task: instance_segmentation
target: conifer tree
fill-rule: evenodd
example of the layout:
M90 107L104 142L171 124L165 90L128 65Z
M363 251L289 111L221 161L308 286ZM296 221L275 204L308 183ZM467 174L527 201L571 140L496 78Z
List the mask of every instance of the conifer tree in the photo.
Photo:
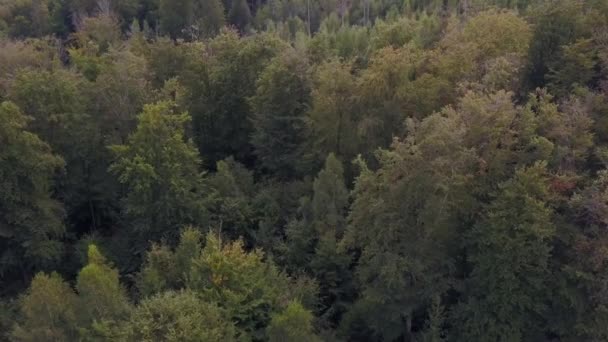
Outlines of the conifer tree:
M254 131L251 140L261 168L269 171L282 178L292 178L303 170L303 144L307 135L304 115L308 107L310 96L310 86L308 78L307 62L294 50L289 50L273 60L260 76L257 83L256 93L251 99L251 105L253 109L253 119Z
M108 262L95 245L89 245L87 254L88 258L88 264L78 273L76 284L76 291L78 292L79 310L79 319L82 325L88 328L86 334L91 337L97 336L100 338L111 338L115 332L116 326L127 317L130 307L126 293L119 281L119 276L118 271L110 266Z
M551 292L548 282L550 278L549 261L551 254L551 240L556 232L552 222L552 211L548 203L549 197L545 164L538 163L528 168L519 169L513 178L502 185L498 196L487 209L483 219L473 229L467 239L469 258L473 268L467 283L466 299L462 312L463 323L461 328L463 340L490 340L501 341L534 340L542 337L544 328L542 319L546 309L545 303Z
M252 19L251 11L248 4L247 0L232 0L232 5L228 14L230 23L238 28L240 32L245 32L248 28Z
M185 137L185 124L190 120L187 113L177 114L173 113L173 105L167 101L151 105L146 105L143 111L138 117L138 125L136 131L130 136L126 145L111 146L116 158L109 170L117 176L120 183L125 185L127 191L123 200L125 212L132 223L134 229L144 240L155 240L165 237L176 240L182 227L189 224L202 223L205 211L202 203L203 189L203 176L199 168L201 164L197 150L192 141Z

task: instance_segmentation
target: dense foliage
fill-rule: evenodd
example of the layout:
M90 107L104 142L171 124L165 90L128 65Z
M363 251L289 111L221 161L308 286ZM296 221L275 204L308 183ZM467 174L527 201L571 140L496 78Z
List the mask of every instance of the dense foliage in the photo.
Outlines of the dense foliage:
M601 0L0 0L0 341L608 341L608 2Z

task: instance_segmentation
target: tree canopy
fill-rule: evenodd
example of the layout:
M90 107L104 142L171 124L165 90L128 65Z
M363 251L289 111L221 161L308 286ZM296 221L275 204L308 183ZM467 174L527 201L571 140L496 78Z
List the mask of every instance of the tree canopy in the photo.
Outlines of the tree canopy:
M608 1L595 0L0 0L0 342L9 341L396 341L405 342L534 341L608 341Z

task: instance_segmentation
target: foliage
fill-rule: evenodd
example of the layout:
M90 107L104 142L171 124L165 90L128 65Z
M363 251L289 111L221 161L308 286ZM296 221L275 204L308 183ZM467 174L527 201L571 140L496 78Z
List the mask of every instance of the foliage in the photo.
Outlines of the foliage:
M608 339L606 224L608 148L608 1L593 0L0 0L0 340L18 341L322 341L603 341Z
M468 238L472 271L462 315L467 318L462 326L464 340L487 338L500 341L508 341L539 338L543 333L542 317L546 309L544 304L548 295L546 282L549 278L549 261L551 250L550 241L556 232L551 221L551 210L546 203L549 197L544 164L536 164L530 168L518 170L513 179L501 185L501 194L489 205L486 216L472 229Z
M77 297L73 291L58 274L54 273L48 275L40 273L34 278L27 294L22 300L21 307L21 312L25 321L16 326L12 334L12 338L17 341L38 341L50 338L58 340L63 340L76 339L78 335L77 328L78 313L76 311Z
M202 174L198 168L201 164L198 153L193 143L184 136L184 126L190 119L187 113L173 114L173 104L169 102L161 102L153 105L146 105L143 111L138 117L138 126L134 133L130 136L126 145L118 145L111 147L117 158L110 169L127 188L124 200L126 212L133 223L133 229L147 239L176 238L178 230L182 226L198 222L204 218L205 210L200 198L203 193Z
M311 341L319 341L318 337L313 333L311 324L313 318L312 314L305 309L302 305L297 302L290 302L283 312L274 316L268 328L268 333L269 341L273 342L286 341L296 341L300 342Z
M16 326L12 334L13 339L17 341L38 341L50 338L55 340L110 340L116 337L117 325L126 315L130 308L130 304L119 282L117 271L109 266L95 245L90 245L88 252L89 262L79 273L76 286L77 294L56 272L49 275L40 273L35 276L28 291L20 302L21 320Z
M280 177L289 179L302 171L303 144L307 134L304 118L304 114L308 107L310 99L310 84L308 76L307 62L292 49L276 57L272 61L260 76L256 84L256 93L251 99L251 104L253 111L253 122L254 130L251 140L258 158L263 169L275 174Z
M155 247L148 255L146 263L140 276L140 289L147 295L171 289L175 290L186 289L195 293L205 302L214 303L225 311L237 328L237 334L243 338L261 338L264 327L270 322L270 315L280 309L285 301L292 297L289 287L291 280L280 272L272 262L263 260L263 255L261 251L246 252L241 241L236 241L226 245L213 233L208 233L205 240L205 247L201 246L201 234L190 228L182 233L180 243L174 252L164 247Z
M215 342L235 340L235 330L233 325L222 309L211 303L203 301L192 291L185 290L177 292L171 291L164 292L143 300L132 313L128 321L123 325L125 341L156 341L160 340L167 341L206 341Z
M26 130L28 119L15 104L3 101L0 105L0 138L3 147L0 153L0 244L2 248L0 267L0 273L6 290L10 290L10 281L14 274L19 274L26 279L32 270L48 267L60 260L63 247L60 240L65 231L62 205L52 197L53 175L63 167L63 160L52 152L49 146L36 135Z

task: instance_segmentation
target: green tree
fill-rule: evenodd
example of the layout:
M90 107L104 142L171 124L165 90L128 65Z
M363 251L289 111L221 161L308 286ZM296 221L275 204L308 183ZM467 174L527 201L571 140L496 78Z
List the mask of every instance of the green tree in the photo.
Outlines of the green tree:
M71 224L70 230L78 233L94 228L111 225L113 220L116 185L107 173L109 158L103 139L105 132L101 132L98 125L101 115L97 116L96 108L90 101L91 84L80 74L59 68L54 68L50 71L44 70L38 72L32 69L19 70L8 95L23 111L35 119L27 126L50 145L54 151L62 156L66 164L66 172L57 178L57 191L61 196L66 208L68 220Z
M346 228L346 219L349 202L349 193L345 184L343 167L339 160L331 153L326 159L324 169L320 171L313 184L313 196L311 206L314 231L314 235L317 239L317 243L309 265L312 273L319 282L322 317L331 325L336 325L339 321L353 295L351 269L350 271L351 257L339 245Z
M452 139L458 139L459 132L443 132L437 134L446 134L443 141L430 141L434 138L420 136L419 145L414 144L416 136L412 136L411 140L395 146L395 150L381 154L381 167L376 173L364 167L355 184L354 199L349 218L350 223L344 241L345 246L360 253L355 271L361 293L356 305L345 318L343 326L354 333L357 329L353 325L363 324L383 339L412 338L414 312L425 310L430 299L449 289L452 260L450 253L453 248L456 228L452 203L457 200L462 183L460 165L449 172L440 171L441 165L450 161L437 156L428 158L428 166L422 159L426 148L439 152L453 150ZM467 157L464 153L462 162L467 163ZM454 150L452 156L460 153Z
M130 307L128 299L125 291L120 284L118 271L110 266L103 255L99 251L95 245L88 245L88 264L78 273L76 284L76 289L78 293L79 305L79 320L82 320L82 325L88 327L86 334L89 338L96 336L110 338L114 332L113 331L120 322L127 317Z
M52 197L53 176L64 167L63 160L52 153L51 148L36 135L26 130L26 126L29 120L14 103L2 102L0 106L0 138L3 147L0 152L0 231L1 260L0 267L3 289L10 290L10 279L23 279L25 282L35 269L52 265L59 260L62 254L62 244L60 240L65 231L63 221L64 215L63 206Z
M550 315L551 328L564 340L579 340L600 341L608 338L608 316L605 285L608 280L608 253L605 246L608 237L605 232L608 194L608 174L607 170L601 170L590 183L574 193L567 203L564 215L565 223L558 226L559 239L560 243L556 245L553 261L556 267L554 271L556 276L555 285L556 289Z
M109 14L101 14L97 16L84 18L79 25L78 30L74 35L74 37L82 47L86 49L86 51L95 55L100 55L108 51L112 47L116 48L121 46L123 43L119 24L116 18Z
M357 86L355 107L362 113L357 121L356 129L361 140L366 145L358 151L368 157L378 148L387 148L391 144L393 137L403 135L405 118L419 114L406 109L410 101L402 94L406 93L409 86L413 86L412 82L416 73L416 69L423 59L421 50L412 46L397 49L389 47L376 51L370 60L369 65L361 74L357 82Z
M183 231L180 243L174 251L164 247L153 248L140 275L140 291L145 295L168 290L179 290L186 289L195 293L203 302L215 304L224 310L237 329L237 337L248 339L261 339L264 335L264 330L269 323L272 314L280 311L285 301L303 296L307 293L306 287L300 288L285 275L279 271L272 261L264 261L264 254L259 250L245 252L242 241L229 242L224 245L214 232L207 234L204 249L202 246L200 233L192 229Z
M444 326L447 322L445 309L442 305L439 297L433 298L431 307L429 311L429 316L426 322L426 328L421 335L421 341L426 342L442 342L447 340L445 336L446 335Z
M524 56L528 50L532 33L530 26L525 20L512 11L500 11L490 10L479 14L468 21L463 29L461 39L465 42L473 42L479 49L480 57L487 59L503 56L507 54L514 54L520 56Z
M263 34L240 38L237 32L230 30L226 30L208 43L209 58L203 59L196 59L184 73L180 76L180 80L188 91L189 111L193 118L194 137L200 152L209 168L213 168L217 162L231 156L248 166L253 164L253 149L250 140L254 128L251 121L252 111L247 99L255 94L257 79L273 57L285 48L286 44L276 37L269 34Z
M303 170L303 146L307 133L304 115L308 107L310 99L310 86L308 77L307 62L295 50L289 50L274 59L261 75L256 85L256 93L251 99L251 105L253 109L253 118L254 131L251 139L261 168L283 178L291 178Z
M535 114L538 127L537 131L539 135L550 141L554 146L552 154L548 160L550 162L549 166L562 174L575 174L578 169L583 168L590 154L593 143L593 134L591 130L594 123L589 113L587 106L582 103L582 99L573 97L572 99L564 101L560 107L553 101L553 97L544 90L539 90L531 94L526 108Z
M319 312L325 325L336 325L345 310L347 303L353 297L352 276L350 269L351 258L343 249L339 248L339 242L345 232L349 193L345 185L342 163L331 153L326 159L324 169L320 171L313 184L313 190L312 201L307 197L302 198L299 210L300 219L290 221L286 231L287 238L286 247L288 268L294 272L305 270L309 271L319 281L319 293L320 303Z
M248 29L250 24L252 20L251 11L248 4L247 0L232 0L232 5L228 15L230 23L238 28L240 32L244 32Z
M218 34L225 23L225 10L221 0L198 0L195 4L197 16L200 18L195 23L202 38L208 38L213 37Z
M145 299L133 311L128 320L124 322L122 327L125 341L143 341L194 342L207 341L211 342L236 341L236 332L234 326L226 312L215 304L204 301L195 293L189 290L179 291L167 291Z
M85 112L86 107L85 98L82 93L84 86L84 79L75 73L58 68L51 71L46 70L38 71L31 69L22 69L17 74L10 90L8 96L15 103L26 113L34 119L28 126L55 149L63 154L68 164L70 159L86 148L82 138L87 134L87 124L91 120Z
M242 242L238 241L224 245L213 233L208 233L205 247L199 257L194 259L188 281L187 287L202 294L205 300L217 303L228 310L244 338L260 338L263 333L262 329L268 325L272 313L280 309L281 301L289 298L288 286L289 282L287 277L279 272L273 262L263 262L263 253L259 250L248 253L244 250Z
M202 236L200 232L192 228L186 228L181 232L179 244L173 252L168 246L154 244L146 255L146 259L138 278L138 289L141 295L145 297L167 290L177 290L185 288L191 271L193 260L199 257L202 249Z
M342 236L346 225L346 215L349 202L349 193L344 180L344 172L342 164L332 152L326 157L324 168L319 173L313 184L312 213L315 227L320 234L333 228L338 236Z
M553 65L549 65L549 70L546 76L548 83L548 88L556 95L560 97L564 97L576 87L581 87L590 86L592 81L596 75L596 71L598 68L598 62L597 49L592 39L579 39L573 43L562 46L560 55Z
M295 342L309 342L322 341L315 334L312 327L313 315L298 302L290 302L283 312L274 315L267 330L267 334L270 342L294 341Z
M352 72L352 65L336 60L332 60L317 66L313 83L312 100L311 110L307 114L315 151L321 155L333 152L339 157L349 160L353 159L362 146L357 133L358 116L355 98L357 91L356 78Z
M310 267L315 278L319 284L319 300L320 304L319 315L322 320L324 325L332 328L337 326L355 297L355 292L353 284L353 276L350 266L352 261L352 257L346 253L339 243L340 241L334 231L328 231L320 234L312 257L310 263Z
M210 194L207 200L207 207L210 212L213 227L218 227L225 236L235 239L241 237L248 241L252 241L254 237L254 213L252 205L255 189L253 173L237 162L232 158L217 162L217 172L209 176L206 181Z
M194 13L194 5L193 0L159 0L158 14L160 23L159 23L161 32L168 35L174 39L184 37L191 38L186 35L190 28L189 26L192 22L192 17Z
M124 144L127 140L129 134L136 129L137 121L137 113L141 112L145 103L151 100L152 87L149 80L151 76L145 59L127 50L122 50L107 54L106 59L111 59L109 65L102 65L94 83L87 90L87 94L92 100L96 109L100 115L98 126L104 134L103 141L105 145Z
M100 253L95 245L90 245L88 249L89 262L78 274L76 285L77 294L58 274L54 273L49 276L42 273L36 275L27 293L21 301L21 309L22 319L13 331L13 336L16 341L67 340L100 341L113 340L120 335L118 324L127 317L130 307L125 291L120 285L117 271L111 267Z
M125 185L127 191L123 200L126 215L131 221L134 231L146 240L157 240L164 237L176 240L180 228L185 225L204 222L205 212L202 201L203 191L203 176L199 168L201 162L196 148L192 142L185 137L184 126L189 120L188 113L178 114L173 113L173 104L169 102L162 102L152 105L146 105L143 111L138 117L138 125L136 131L130 136L126 145L111 146L117 160L110 167L111 172L117 176L120 183Z
M77 297L68 284L56 273L49 275L40 273L35 276L29 289L21 300L20 309L22 320L15 326L11 338L16 341L38 341L51 340L62 341L78 339L78 326Z
M9 35L13 38L40 37L50 33L51 27L51 20L49 10L49 1L23 0L18 1L4 2L1 6L3 9L0 14L0 20L4 21L8 27L7 30Z
M548 203L549 197L545 164L538 163L528 168L519 169L513 178L502 185L500 193L487 209L483 218L471 231L467 239L469 259L472 266L472 272L467 282L467 289L461 317L463 322L460 328L463 340L515 341L540 338L544 332L543 319L546 301L551 292L549 285L549 259L551 255L551 240L556 232L552 222L552 211Z
M581 2L563 1L558 1L553 3L547 3L540 7L535 21L534 32L528 54L528 67L527 74L528 88L531 90L537 87L541 87L545 86L547 82L546 78L552 66L556 66L557 61L560 59L562 46L572 43L581 35L583 28L583 18L580 13L583 13L583 6Z
M194 64L194 61L199 60L200 56L203 52L203 45L197 42L191 43L176 42L164 37L162 37L149 44L145 44L142 52L147 61L147 65L151 74L152 85L157 88L162 88L166 82L177 77L182 78L187 74L187 66Z

